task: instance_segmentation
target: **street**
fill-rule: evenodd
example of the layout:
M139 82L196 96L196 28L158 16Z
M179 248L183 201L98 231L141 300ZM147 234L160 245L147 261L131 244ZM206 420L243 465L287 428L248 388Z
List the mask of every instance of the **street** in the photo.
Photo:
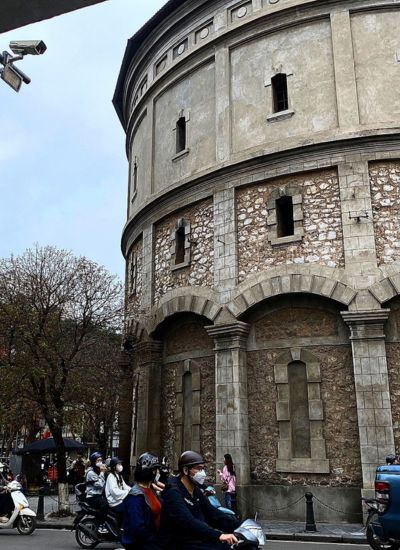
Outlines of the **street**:
M74 533L69 531L57 530L41 530L36 531L30 536L24 537L11 530L0 531L0 547L10 550L20 550L24 549L37 550L42 550L46 548L49 550L70 550L79 548L75 540ZM266 547L272 550L366 550L370 547L366 545L327 543L301 542L285 541L268 541ZM119 546L115 544L103 544L98 547L101 550L113 550Z

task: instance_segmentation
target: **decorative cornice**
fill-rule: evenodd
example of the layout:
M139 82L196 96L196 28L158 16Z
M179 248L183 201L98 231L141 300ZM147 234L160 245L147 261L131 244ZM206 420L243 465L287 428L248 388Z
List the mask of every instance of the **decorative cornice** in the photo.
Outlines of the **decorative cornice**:
M247 343L247 339L250 329L250 324L238 321L234 323L220 324L205 327L209 336L213 338L215 341L216 350L232 348L245 348Z

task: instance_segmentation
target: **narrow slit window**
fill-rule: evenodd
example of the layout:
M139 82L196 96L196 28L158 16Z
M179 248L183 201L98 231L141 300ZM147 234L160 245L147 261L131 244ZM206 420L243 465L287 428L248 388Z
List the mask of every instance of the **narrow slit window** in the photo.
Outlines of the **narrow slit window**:
M180 227L176 230L175 237L175 265L177 265L183 263L185 259L185 229L184 227Z
M288 364L289 400L290 398L290 418L292 442L292 454L293 458L311 458L311 436L310 431L309 408L308 390L306 366L303 362L297 361Z
M289 109L288 101L287 74L278 74L271 78L272 85L273 107L273 112L275 113L287 110Z
M276 200L277 233L277 238L283 237L290 236L294 235L294 222L293 205L293 201L291 196L285 196Z
M137 175L138 170L136 158L135 159L133 169L133 192L134 194L137 190L137 183L138 173Z
M178 153L185 150L186 148L186 121L185 117L180 117L177 122L176 127L176 153Z

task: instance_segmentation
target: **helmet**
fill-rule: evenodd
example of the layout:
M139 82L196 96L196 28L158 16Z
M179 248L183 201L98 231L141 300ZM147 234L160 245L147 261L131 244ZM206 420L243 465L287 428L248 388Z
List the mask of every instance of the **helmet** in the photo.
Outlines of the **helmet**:
M145 452L147 453L144 453L139 457L137 461L136 468L139 469L143 471L148 470L153 470L160 467L159 458L151 453Z
M389 464L394 464L397 458L396 455L392 454L386 456L386 464L391 465Z
M178 467L179 471L182 471L184 466L188 467L201 464L204 464L205 462L204 458L198 453L194 451L185 451L181 456L178 462Z
M95 452L90 455L90 463L93 465L95 465L97 460L100 458L102 458L102 453L98 452Z
M123 462L117 457L112 457L109 462L109 466L111 469L115 468L117 464L121 464Z

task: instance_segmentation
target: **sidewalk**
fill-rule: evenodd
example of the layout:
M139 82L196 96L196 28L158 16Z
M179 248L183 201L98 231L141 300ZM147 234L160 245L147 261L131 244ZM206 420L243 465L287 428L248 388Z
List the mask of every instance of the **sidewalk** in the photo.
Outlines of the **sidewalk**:
M272 521L258 520L265 532L267 539L274 540L290 540L341 543L353 543L361 544L366 543L366 539L364 529L362 524L351 524L343 523L337 524L317 523L317 532L305 532L305 522L294 522ZM57 498L54 496L46 496L44 499L45 520L37 523L37 528L58 529L71 529L74 517L62 518L49 518L48 514L57 509ZM74 495L70 496L71 509L74 513L78 508ZM37 497L29 498L31 507L35 512L37 509Z

